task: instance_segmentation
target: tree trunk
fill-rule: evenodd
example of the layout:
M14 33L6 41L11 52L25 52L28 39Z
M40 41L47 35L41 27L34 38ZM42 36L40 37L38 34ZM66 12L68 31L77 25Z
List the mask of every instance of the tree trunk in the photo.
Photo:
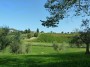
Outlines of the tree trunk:
M86 54L90 54L89 49L89 44L86 44Z

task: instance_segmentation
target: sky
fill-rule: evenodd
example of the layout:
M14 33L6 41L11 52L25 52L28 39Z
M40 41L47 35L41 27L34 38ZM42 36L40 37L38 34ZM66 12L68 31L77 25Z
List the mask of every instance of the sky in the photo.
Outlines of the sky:
M47 0L0 0L0 26L9 26L10 28L14 28L20 30L24 30L29 28L33 31L37 31L36 30L38 27L40 31L48 32L52 31L54 32L58 32L58 33L63 31L66 32L70 32L75 30L73 29L79 28L81 23L80 24L80 20L81 22L80 17L72 17L66 18L63 20L61 20L58 26L59 27L52 28L48 28L41 25L43 23L39 21L42 20L46 20L46 17L49 16L49 12L44 8L44 4L45 4Z

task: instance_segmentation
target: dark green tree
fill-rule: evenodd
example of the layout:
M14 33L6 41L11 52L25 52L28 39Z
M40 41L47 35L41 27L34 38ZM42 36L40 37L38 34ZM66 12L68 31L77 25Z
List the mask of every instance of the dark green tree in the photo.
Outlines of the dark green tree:
M8 34L9 32L9 28L7 27L3 27L1 28L0 29L0 50L3 50L6 46L10 44L10 39Z
M36 31L34 34L34 37L38 37L38 33Z
M47 0L47 1L44 6L49 12L50 13L50 17L46 17L47 20L45 21L39 20L41 21L43 26L50 27L57 27L58 23L59 25L60 20L62 20L67 17L71 15L73 15L69 12L73 10L74 13L73 16L82 16L83 17L87 15L88 16L90 16L90 0ZM89 36L88 32L89 34L88 30L87 32L86 32L81 33L83 32L79 33L84 37L81 38L84 43L87 44L86 51L86 53L89 53L88 49L89 45L88 46L89 41L88 43L88 38L85 38ZM84 27L86 27L84 23L83 26ZM88 27L87 29L89 30ZM87 41L84 41L85 40Z
M44 33L44 31L41 31L41 33Z
M29 29L25 29L24 32L25 33L31 33L31 30L28 28Z
M59 24L59 20L61 20L73 14L69 14L71 13L69 12L73 10L73 12L76 12L72 15L75 16L80 16L80 14L83 18L85 15L90 16L90 9L89 11L90 7L90 0L47 0L47 1L44 6L49 12L50 13L50 17L46 17L47 20L45 21L40 20L42 21L40 22L44 22L42 24L43 26L52 27L57 27L57 24Z
M84 43L85 45L86 43L86 54L90 54L89 50L90 40L90 28L89 23L90 25L90 20L86 19L82 21L82 23L81 28L82 28L78 33L76 36L74 36L70 43L74 43L75 44L79 47L80 47L80 45Z
M39 29L37 28L36 32L34 33L34 37L38 37L39 33Z
M27 33L31 33L31 30L29 29L28 28Z
M89 50L90 40L90 25L89 27L90 23L90 20L87 19L82 21L83 22L82 25L81 25L83 30L81 31L80 32L80 38L82 41L82 42L86 44L86 54L90 54Z
M28 33L27 36L28 39L32 37L32 34L30 33Z
M24 33L27 33L27 29L26 30L25 28Z
M64 34L63 30L61 33L62 34Z
M39 30L38 27L36 32L39 33Z
M80 38L79 34L74 36L73 36L70 42L69 42L71 47L75 46L79 48L81 47L83 43L81 39ZM74 46L74 44L75 44L75 45Z

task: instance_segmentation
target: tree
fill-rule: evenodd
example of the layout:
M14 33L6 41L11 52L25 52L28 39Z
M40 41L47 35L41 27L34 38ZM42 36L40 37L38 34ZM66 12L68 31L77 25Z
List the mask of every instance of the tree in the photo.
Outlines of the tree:
M57 27L57 25L58 25L60 20L62 20L66 17L70 16L70 11L73 10L73 12L76 12L72 15L75 16L80 16L84 17L85 15L90 16L90 0L47 0L47 1L44 6L50 13L50 17L46 17L47 20L45 21L39 20L41 21L43 26L50 27ZM89 36L89 32L81 32L80 34L84 37L81 38L83 42L87 45L86 49L86 53L90 53L88 51L89 44L88 46L89 41L88 43L88 38L85 38ZM84 27L86 27L84 23L83 26ZM89 30L88 27L87 29ZM84 41L85 40L87 41Z
M64 34L63 30L61 33L62 34Z
M64 18L69 16L70 15L70 11L73 10L73 12L76 12L72 15L77 16L83 15L82 16L82 17L86 15L89 16L90 16L90 9L89 11L90 7L90 0L47 0L47 1L44 6L50 13L50 17L46 17L46 19L48 20L44 21L41 20L43 26L52 27L57 27L57 24L59 24L59 20L65 19Z
M36 32L39 33L39 30L38 27Z
M73 36L70 42L69 42L72 48L73 47L75 43L75 47L76 45L79 49L83 43L81 39L80 38L79 34L78 34L74 36Z
M38 33L36 31L34 34L34 37L38 37Z
M82 21L83 22L81 26L82 26L83 30L81 31L80 32L80 38L82 41L82 42L86 44L86 54L90 54L89 50L90 38L90 30L89 23L90 25L90 20L87 19Z
M23 32L27 33L29 31L27 29Z
M11 52L12 53L21 53L21 42L20 33L19 32L15 32L13 36L12 37L11 46L10 44Z
M44 33L44 31L41 31L41 33Z
M90 20L86 19L82 21L82 25L81 26L82 30L79 31L78 35L74 36L72 40L71 39L71 43L77 44L78 48L79 46L79 45L83 43L86 44L86 54L90 54L89 50L90 38L90 27L89 26Z
M31 30L28 28L29 29L25 29L24 32L25 33L31 33Z
M9 32L9 28L7 27L3 27L1 28L0 29L0 50L3 50L6 46L10 44L10 39L8 34Z
M29 40L32 36L32 34L30 33L29 34L28 32L27 37Z
M29 29L28 28L27 33L31 33L31 30Z
M34 37L38 37L39 33L39 29L37 28L36 32L34 33Z

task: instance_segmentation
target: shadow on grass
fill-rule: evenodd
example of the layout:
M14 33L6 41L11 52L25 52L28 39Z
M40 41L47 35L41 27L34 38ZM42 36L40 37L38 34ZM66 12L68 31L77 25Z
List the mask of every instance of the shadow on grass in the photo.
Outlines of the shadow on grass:
M0 56L0 67L90 67L90 56L88 55L86 55L82 52L80 52L76 53L78 52L74 53L76 52L72 53L60 54L56 54L42 55L24 55L10 56Z

